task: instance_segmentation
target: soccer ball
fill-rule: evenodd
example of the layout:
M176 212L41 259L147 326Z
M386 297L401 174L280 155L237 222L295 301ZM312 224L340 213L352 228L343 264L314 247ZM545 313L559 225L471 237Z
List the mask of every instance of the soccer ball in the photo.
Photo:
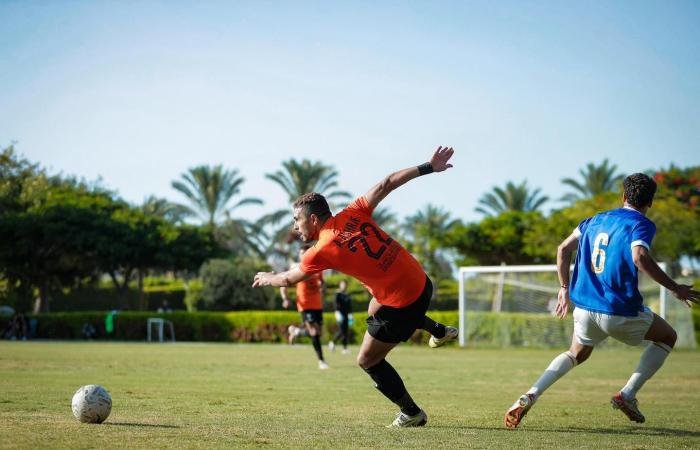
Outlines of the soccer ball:
M86 385L80 387L73 396L72 401L72 410L73 414L80 422L87 423L101 423L108 417L111 411L112 404L112 400L110 395L106 389L99 385Z

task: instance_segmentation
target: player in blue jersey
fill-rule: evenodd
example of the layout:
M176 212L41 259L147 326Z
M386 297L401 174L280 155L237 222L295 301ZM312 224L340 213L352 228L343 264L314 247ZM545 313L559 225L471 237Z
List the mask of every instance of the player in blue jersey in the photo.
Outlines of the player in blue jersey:
M664 273L651 256L649 251L656 229L654 223L645 216L652 203L656 188L655 182L646 175L639 173L628 176L624 181L624 207L598 214L581 222L571 235L559 245L557 253L557 270L561 285L556 311L559 318L563 319L569 310L570 300L574 303L574 331L570 349L556 357L530 390L520 397L506 413L504 423L507 428L515 428L544 391L571 369L587 360L596 345L610 336L628 345L639 345L643 340L652 341L643 352L638 366L624 387L610 399L613 408L622 411L630 420L641 423L646 420L637 405L636 394L646 381L661 367L676 342L676 332L667 322L644 306L638 287L638 270L642 271L688 305L699 302L700 294L690 285L678 284ZM569 272L571 256L578 246L578 251L573 275L569 284Z

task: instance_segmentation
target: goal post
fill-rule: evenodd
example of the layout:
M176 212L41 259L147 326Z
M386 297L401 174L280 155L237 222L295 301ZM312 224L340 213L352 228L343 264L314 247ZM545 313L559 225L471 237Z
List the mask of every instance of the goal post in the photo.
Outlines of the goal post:
M482 266L460 267L458 277L459 299L459 345L464 347L470 339L501 346L517 345L530 346L564 346L569 344L572 326L570 318L559 323L553 316L560 285L557 275L556 265L503 265L499 266ZM677 347L696 348L691 311L680 302L668 301L667 290L640 272L639 288L646 305L670 323L678 333ZM660 263L662 270L666 271L666 264Z

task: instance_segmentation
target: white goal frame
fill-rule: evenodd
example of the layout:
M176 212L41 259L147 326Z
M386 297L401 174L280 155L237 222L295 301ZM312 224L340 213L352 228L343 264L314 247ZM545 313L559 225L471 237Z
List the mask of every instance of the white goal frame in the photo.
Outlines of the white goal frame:
M557 265L500 265L498 266L480 266L460 267L458 276L459 288L459 343L460 347L466 346L466 306L465 279L468 274L489 273L497 274L509 272L513 273L534 272L557 272ZM666 319L666 309L667 291L663 286L659 285L659 316ZM666 272L666 263L660 262L658 264L663 271ZM559 289L556 289L553 293L557 293ZM527 287L523 282L523 287ZM573 270L573 264L570 269Z

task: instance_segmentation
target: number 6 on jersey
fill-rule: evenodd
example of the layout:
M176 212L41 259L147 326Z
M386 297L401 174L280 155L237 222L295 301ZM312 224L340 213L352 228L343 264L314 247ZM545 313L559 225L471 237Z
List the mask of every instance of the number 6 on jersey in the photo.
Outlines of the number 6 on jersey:
M602 273L604 269L605 263L605 251L603 247L607 247L609 237L607 233L599 233L595 238L594 242L594 246L591 258L592 266L595 273Z

